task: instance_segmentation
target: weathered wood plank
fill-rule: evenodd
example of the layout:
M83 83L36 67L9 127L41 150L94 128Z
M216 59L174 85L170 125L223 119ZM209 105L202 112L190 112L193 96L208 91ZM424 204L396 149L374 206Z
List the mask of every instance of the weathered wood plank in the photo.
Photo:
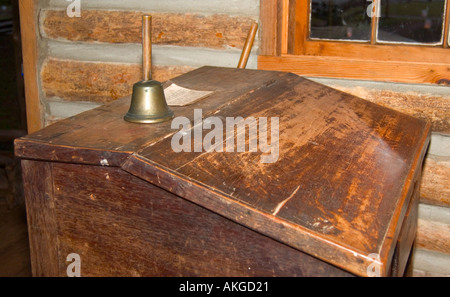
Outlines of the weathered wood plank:
M59 249L57 231L57 221L55 215L54 193L53 188L52 167L52 163L26 160L22 160L23 179L25 199L27 210L28 231L30 243L31 263L33 276L59 276L59 266L58 262L59 254Z
M279 54L281 50L281 46L279 43L280 40L277 40L277 33L279 26L277 17L279 8L277 5L278 0L260 0L260 19L262 30L264 30L262 35L260 49L260 55L265 55L270 56Z

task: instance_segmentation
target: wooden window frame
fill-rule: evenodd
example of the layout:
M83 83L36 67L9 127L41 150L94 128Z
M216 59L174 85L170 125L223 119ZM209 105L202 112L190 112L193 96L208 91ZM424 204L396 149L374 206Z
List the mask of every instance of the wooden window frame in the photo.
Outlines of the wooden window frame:
M443 84L448 85L450 81L450 49L448 45L448 27L445 31L444 38L445 47L439 46L397 44L379 44L343 41L313 40L308 39L309 8L308 0L261 0L260 10L261 32L261 39L260 52L258 58L258 69L286 71L305 76L318 77L328 77L409 83L420 83ZM450 3L446 7L446 15L445 24L448 26L449 18Z

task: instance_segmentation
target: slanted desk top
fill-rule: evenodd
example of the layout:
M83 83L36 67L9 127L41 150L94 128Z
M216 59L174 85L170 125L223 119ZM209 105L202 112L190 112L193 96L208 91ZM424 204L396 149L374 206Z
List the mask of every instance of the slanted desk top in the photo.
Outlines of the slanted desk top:
M411 241L415 231L414 210L417 205L417 188L422 162L430 138L430 126L426 122L316 83L290 73L208 67L203 67L171 80L176 84L191 89L213 91L208 97L187 106L171 107L176 117L186 117L194 122L194 109L201 109L203 119L213 116L224 121L229 117L279 119L279 151L276 161L269 163L261 163L261 150L249 152L249 138L245 152L224 152L210 151L175 152L170 143L178 130L171 128L171 122L149 125L128 123L122 119L130 104L129 96L57 123L16 141L16 154L23 159L116 167L239 224L356 275L366 276L369 265L378 264L380 275L391 275L395 265L404 265L405 259L396 259L394 254L401 251L398 245L403 240ZM208 130L202 130L203 138Z

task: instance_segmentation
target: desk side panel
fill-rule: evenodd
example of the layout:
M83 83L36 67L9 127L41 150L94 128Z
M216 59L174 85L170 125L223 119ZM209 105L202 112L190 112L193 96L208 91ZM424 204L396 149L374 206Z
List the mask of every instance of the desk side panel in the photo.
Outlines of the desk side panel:
M303 276L308 275L347 276L351 274L238 224L123 171L118 168L54 163L54 176L56 219L58 223L58 238L61 250L58 260L60 271L66 271L68 263L64 260L69 253L77 253L81 257L81 276Z

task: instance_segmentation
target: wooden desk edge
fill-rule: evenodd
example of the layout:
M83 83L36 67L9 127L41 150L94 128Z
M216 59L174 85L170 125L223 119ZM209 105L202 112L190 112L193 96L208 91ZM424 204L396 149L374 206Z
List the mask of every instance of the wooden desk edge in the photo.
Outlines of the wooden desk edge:
M412 162L402 193L401 198L398 203L387 231L384 238L380 249L381 253L379 254L381 262L385 263L385 267L389 270L382 273L387 276L390 271L395 250L395 247L400 239L399 236L403 228L409 226L404 226L407 218L405 217L410 209L411 204L415 203L413 195L415 190L418 189L420 183L421 173L425 155L428 149L431 139L431 124L427 121L423 131L423 136L414 157L414 162Z

